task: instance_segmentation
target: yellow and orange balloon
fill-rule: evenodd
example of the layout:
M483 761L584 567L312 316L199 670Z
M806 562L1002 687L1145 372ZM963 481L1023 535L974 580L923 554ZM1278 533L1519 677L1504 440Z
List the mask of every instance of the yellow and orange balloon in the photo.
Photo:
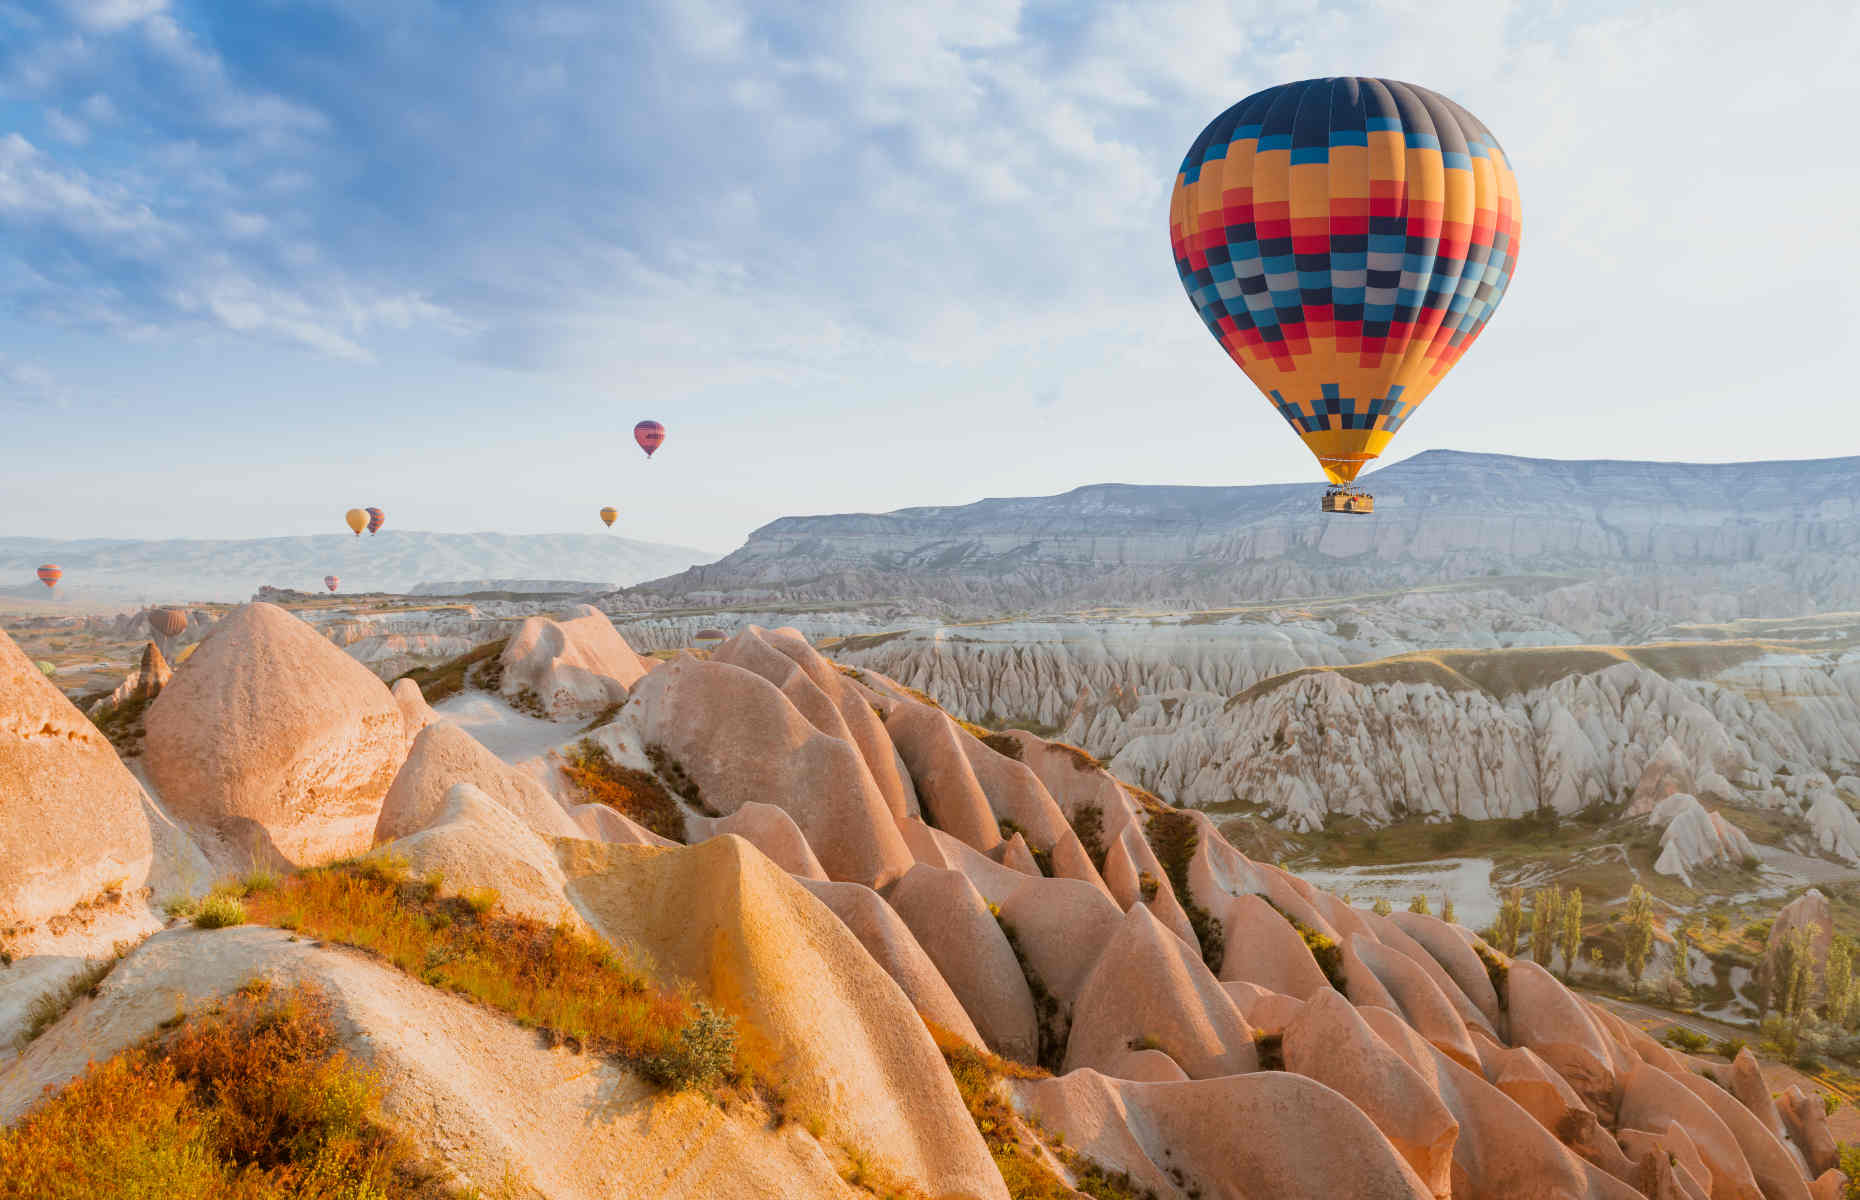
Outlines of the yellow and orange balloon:
M607 528L611 528L619 516L617 508L610 506L599 509L599 516Z
M370 517L367 511L361 508L351 508L345 515L345 522L358 539L369 523Z

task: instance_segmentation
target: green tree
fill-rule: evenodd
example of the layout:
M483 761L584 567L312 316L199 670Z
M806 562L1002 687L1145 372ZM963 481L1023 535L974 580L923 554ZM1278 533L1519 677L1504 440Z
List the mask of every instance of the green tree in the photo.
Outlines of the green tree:
M1654 939L1653 908L1651 896L1637 883L1631 887L1626 907L1624 941L1626 967L1634 986L1638 989Z
M1426 896L1420 892L1411 897L1408 907L1410 913L1425 915L1432 915Z
M1539 889L1533 894L1530 935L1533 960L1547 969L1551 969L1555 950L1560 940L1564 906L1564 898L1560 886L1553 886Z
M1512 888L1503 896L1497 919L1493 927L1493 942L1496 948L1508 956L1515 956L1519 939L1524 930L1524 921L1521 889Z
M1682 924L1674 933L1674 960L1673 975L1681 984L1689 986L1689 971L1691 940L1690 930Z
M1843 1028L1852 1028L1856 1009L1853 963L1853 943L1844 935L1836 934L1833 938L1828 957L1826 971L1827 1011L1828 1020Z
M1565 899L1561 935L1561 943L1566 973L1573 972L1574 963L1579 959L1582 936L1582 895L1579 888L1572 888Z
M1443 892L1441 919L1449 924L1457 924L1454 905L1450 894Z

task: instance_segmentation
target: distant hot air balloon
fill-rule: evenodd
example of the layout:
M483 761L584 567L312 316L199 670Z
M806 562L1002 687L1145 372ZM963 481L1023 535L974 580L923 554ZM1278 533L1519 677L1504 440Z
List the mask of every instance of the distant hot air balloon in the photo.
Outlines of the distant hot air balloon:
M613 507L610 506L599 509L599 516L606 526L611 528L618 516L618 510Z
M700 646L714 646L726 640L726 634L720 630L712 629L704 629L694 634L694 641Z
M324 582L328 590L333 593L337 590L340 583L339 577L332 574L324 577Z
M358 538L369 523L369 514L363 509L355 508L347 511L344 518L347 524Z
M655 420L642 420L635 425L634 434L636 442L645 452L649 459L665 440L666 436L665 426Z
M1424 88L1389 80L1345 77L1307 80L1265 89L1229 108L1204 129L1182 163L1171 200L1170 233L1178 273L1204 324L1314 454L1333 487L1324 500L1325 511L1369 512L1374 500L1351 485L1480 334L1511 280L1520 245L1519 193L1511 165L1491 133L1457 103Z
M43 564L36 569L36 577L49 589L54 588L62 577L63 571L57 564Z
M377 507L369 507L364 510L368 515L366 529L371 535L376 534L383 525L385 520L385 515L383 510Z
M164 637L171 638L178 636L187 629L188 615L184 610L172 608L152 609L147 613L147 621L152 631Z

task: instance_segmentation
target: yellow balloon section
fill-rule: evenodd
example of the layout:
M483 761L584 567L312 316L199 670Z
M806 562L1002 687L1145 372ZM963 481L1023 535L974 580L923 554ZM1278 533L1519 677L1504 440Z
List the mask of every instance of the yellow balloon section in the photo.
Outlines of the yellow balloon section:
M358 508L346 511L345 520L348 526L358 537L368 524L369 516L365 510Z
M604 507L598 511L600 518L607 527L611 528L618 516L618 510L612 507Z

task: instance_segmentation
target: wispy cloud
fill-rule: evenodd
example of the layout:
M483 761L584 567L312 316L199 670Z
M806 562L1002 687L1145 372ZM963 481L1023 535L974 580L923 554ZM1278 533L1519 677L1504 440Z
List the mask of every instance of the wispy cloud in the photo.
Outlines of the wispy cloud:
M69 393L50 372L41 367L0 354L0 405L20 407L66 407L69 402Z

